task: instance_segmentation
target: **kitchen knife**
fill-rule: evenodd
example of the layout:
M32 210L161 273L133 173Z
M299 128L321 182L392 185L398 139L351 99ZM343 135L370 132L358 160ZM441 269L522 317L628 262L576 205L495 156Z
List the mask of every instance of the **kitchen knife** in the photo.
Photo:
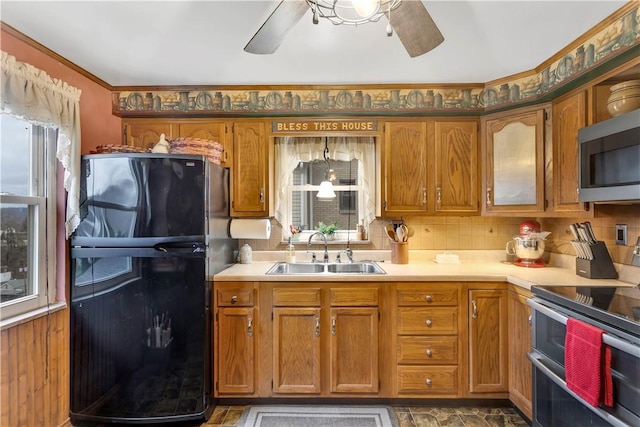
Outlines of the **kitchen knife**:
M571 232L574 237L574 240L578 241L579 240L580 240L577 230L576 225L574 224L569 224L569 227Z
M580 237L580 240L584 242L589 242L589 239L587 235L586 231L582 226L581 224L577 224L577 230Z
M582 224L587 233L588 236L591 242L591 243L595 243L598 241L595 236L595 234L592 227L590 222L588 221L587 221Z

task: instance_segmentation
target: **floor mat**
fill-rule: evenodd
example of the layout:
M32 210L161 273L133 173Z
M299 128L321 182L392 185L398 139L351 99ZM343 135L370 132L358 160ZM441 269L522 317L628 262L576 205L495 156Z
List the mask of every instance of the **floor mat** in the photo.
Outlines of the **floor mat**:
M392 408L385 406L335 406L313 405L309 406L287 405L260 405L246 407L237 427L398 427L398 421Z

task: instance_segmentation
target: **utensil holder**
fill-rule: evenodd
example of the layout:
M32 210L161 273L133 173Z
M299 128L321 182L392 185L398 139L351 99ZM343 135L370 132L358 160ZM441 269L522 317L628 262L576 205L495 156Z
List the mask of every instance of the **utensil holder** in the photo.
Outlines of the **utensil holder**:
M409 259L408 248L408 242L391 242L391 262L395 264L407 264Z
M593 259L576 258L576 274L582 277L593 279L618 279L618 272L616 271L609 253L604 242L599 241L589 245L590 248L593 255Z

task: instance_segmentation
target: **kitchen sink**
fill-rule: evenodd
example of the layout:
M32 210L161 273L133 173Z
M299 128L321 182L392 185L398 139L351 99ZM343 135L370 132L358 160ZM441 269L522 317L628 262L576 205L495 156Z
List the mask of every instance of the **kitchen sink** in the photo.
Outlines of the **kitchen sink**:
M283 262L276 263L268 270L266 274L271 275L302 275L325 274L387 274L376 262L370 261L360 261L362 262L344 263L294 263L290 264Z

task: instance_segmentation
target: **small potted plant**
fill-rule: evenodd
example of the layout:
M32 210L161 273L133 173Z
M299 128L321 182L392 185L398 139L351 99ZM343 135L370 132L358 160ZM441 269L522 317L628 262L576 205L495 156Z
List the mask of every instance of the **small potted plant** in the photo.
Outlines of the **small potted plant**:
M330 224L325 224L324 222L320 221L319 220L316 230L323 234L326 238L328 240L333 240L335 237L335 233L339 228L336 223L337 222L334 222Z

